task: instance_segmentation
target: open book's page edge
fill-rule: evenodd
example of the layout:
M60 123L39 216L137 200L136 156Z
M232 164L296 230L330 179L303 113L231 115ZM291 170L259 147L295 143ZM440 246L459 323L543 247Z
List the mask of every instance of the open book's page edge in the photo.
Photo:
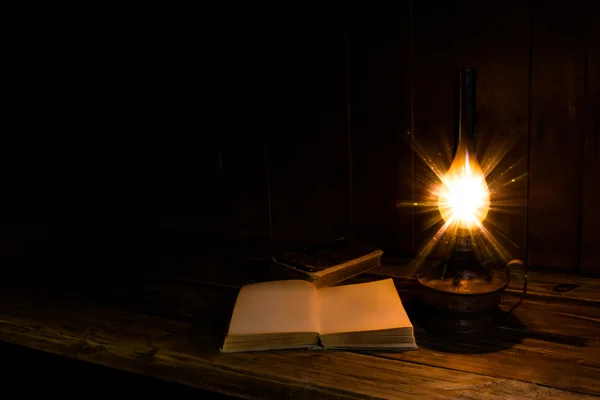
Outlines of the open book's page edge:
M282 341L286 340L284 335L278 335L275 337L254 337L253 335L243 338L237 337L247 344L245 348L239 345L235 346L235 339L233 344L227 345L228 339L235 338L227 336L219 349L219 352L224 353L254 352L257 351L273 351L291 349L310 349L320 345L320 336L318 332L290 332L291 337L288 339L295 340L291 343L281 344ZM248 341L252 339L256 340L254 346L252 342L248 345ZM302 337L298 339L298 335L302 335Z
M369 345L365 344L345 344L340 346L332 345L334 346L329 346L325 344L321 344L324 349L344 350L344 349L351 350L366 350L370 351L385 350L418 350L418 345L413 337L412 341L405 343L387 343Z
M324 349L327 350L339 350L362 351L369 351L367 352L376 351L395 351L400 352L417 350L419 349L417 345L398 346L394 345L390 345L388 346L371 346L373 347L367 346L325 346Z
M224 350L223 347L219 348L219 352L224 354L237 353L257 352L285 350L302 349L312 350L316 348L322 348L324 347L314 345L294 345L282 347L275 348L271 347L258 347L253 349L235 350Z

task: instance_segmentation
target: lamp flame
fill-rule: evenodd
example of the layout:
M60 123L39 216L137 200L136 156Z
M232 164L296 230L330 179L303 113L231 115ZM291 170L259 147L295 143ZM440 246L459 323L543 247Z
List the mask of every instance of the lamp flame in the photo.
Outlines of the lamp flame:
M475 156L470 154L468 146L459 146L455 157L447 173L443 176L441 184L438 188L438 208L442 217L448 225L452 224L458 228L469 229L480 227L489 210L490 204L490 195L485 177Z

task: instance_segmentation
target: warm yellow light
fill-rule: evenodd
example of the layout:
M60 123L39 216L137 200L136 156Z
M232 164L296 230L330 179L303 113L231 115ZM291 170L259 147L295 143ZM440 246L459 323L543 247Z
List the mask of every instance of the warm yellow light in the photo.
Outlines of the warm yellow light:
M443 219L447 222L456 223L459 228L465 228L469 229L479 225L487 215L490 203L488 187L483 173L474 155L470 153L468 147L459 145L456 155L438 190L438 208Z

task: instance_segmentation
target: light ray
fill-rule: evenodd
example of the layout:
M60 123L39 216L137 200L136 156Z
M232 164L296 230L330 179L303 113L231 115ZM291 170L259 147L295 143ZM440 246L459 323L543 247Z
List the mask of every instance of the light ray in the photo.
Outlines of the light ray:
M504 139L504 142L501 146L496 143L492 143L490 147L497 150L489 152L482 157L482 165L484 165L483 171L486 179L490 173L496 169L503 159L507 156L510 151L519 141L522 137L524 133L519 133L511 136L508 140ZM507 169L512 169L515 165L521 161L521 159L514 164Z
M512 198L508 195L504 196L499 196L494 193L494 199L490 203L491 206L499 207L516 208L522 208L527 206L527 201L524 199Z
M506 265L512 258L510 254L494 236L480 223L476 226L480 229L481 233L487 241L500 257Z
M504 232L506 233L506 230L500 224L493 220L493 218L487 218L484 224L492 225L497 231Z
M441 151L435 151L436 157L432 157L433 152L429 152L415 139L413 143L413 151L423 161L427 168L422 172L417 172L415 178L415 193L421 196L411 202L405 201L398 203L398 207L413 207L416 214L426 216L420 220L424 232L431 230L443 220L442 226L419 249L413 263L420 266L442 242L445 247L451 246L460 225L467 228L477 245L485 254L486 258L498 258L507 263L513 258L498 238L502 238L502 242L519 250L518 245L508 237L508 234L495 220L499 214L518 215L525 215L527 204L526 199L517 198L523 194L522 186L517 184L527 178L528 174L522 172L524 157L518 159L500 172L497 170L512 148L519 139L519 135L514 135L504 147L495 147L496 152L490 152L484 157L483 170L467 150L463 157L456 151L460 161L456 167L456 157L449 169L444 166L445 161ZM484 226L484 222L492 228L494 233ZM475 230L482 234L475 235ZM482 178L477 178L480 173Z
M520 215L522 216L527 214L524 211L512 209L511 208L495 207L490 207L489 211L492 211L497 213L513 215Z
M425 244L420 250L416 257L412 260L410 264L415 267L420 268L429 255L434 249L436 247L446 231L453 225L453 218L451 218L444 223L431 239L425 243Z

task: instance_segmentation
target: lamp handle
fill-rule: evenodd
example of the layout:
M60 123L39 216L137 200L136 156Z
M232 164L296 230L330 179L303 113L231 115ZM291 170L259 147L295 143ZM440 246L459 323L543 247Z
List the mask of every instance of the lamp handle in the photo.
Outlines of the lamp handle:
M501 317L497 324L500 325L508 315L509 315L519 306L526 296L527 292L527 270L524 264L521 260L515 259L510 261L507 265L507 272L506 270L507 278L507 288L510 283L510 272L513 267L520 266L523 271L523 290L520 297L516 303Z

